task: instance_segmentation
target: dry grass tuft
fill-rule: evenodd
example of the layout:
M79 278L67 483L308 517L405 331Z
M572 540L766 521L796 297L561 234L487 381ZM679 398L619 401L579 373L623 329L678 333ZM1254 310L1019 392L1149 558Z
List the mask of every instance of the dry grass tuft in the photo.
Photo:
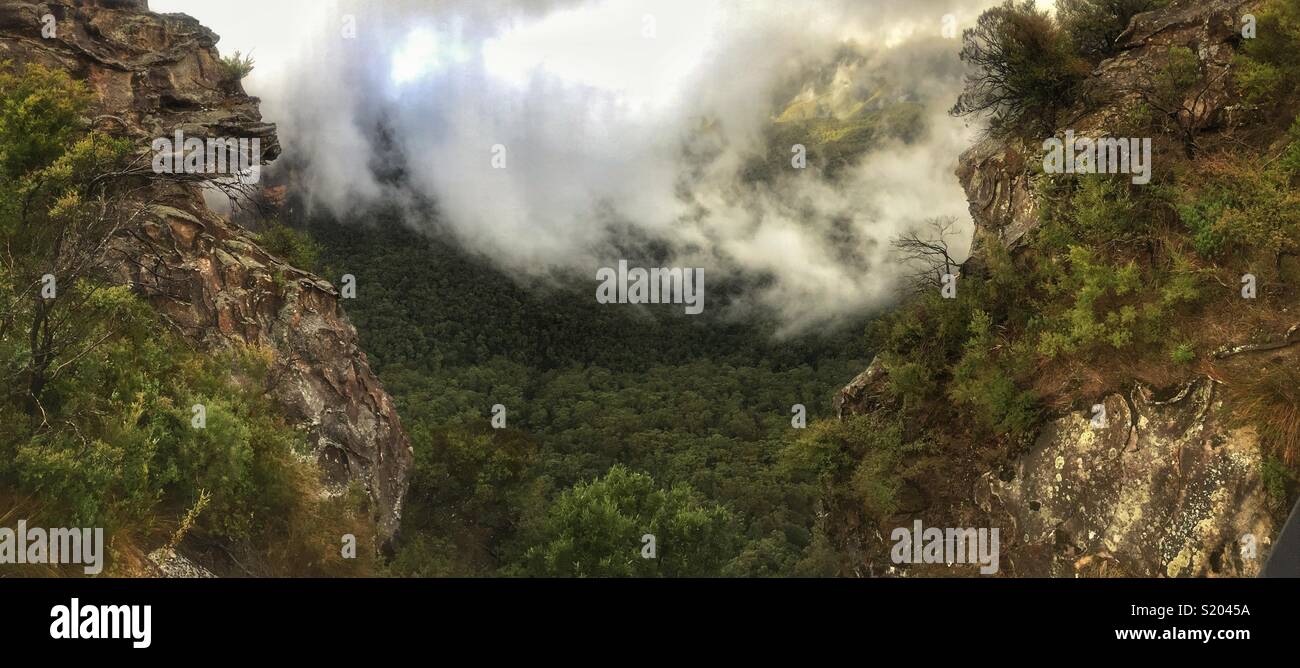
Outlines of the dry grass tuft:
M1228 387L1229 400L1237 415L1257 428L1261 437L1261 444L1266 453L1270 453L1289 465L1294 466L1300 453L1300 367L1293 356L1283 356L1251 371L1239 374Z

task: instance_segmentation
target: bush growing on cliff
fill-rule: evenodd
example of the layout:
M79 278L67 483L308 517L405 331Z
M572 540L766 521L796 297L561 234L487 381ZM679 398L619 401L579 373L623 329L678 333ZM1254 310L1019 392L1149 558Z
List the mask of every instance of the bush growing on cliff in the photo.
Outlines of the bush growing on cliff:
M1180 306L1195 302L1199 297L1195 275L1186 262L1175 261L1173 269L1163 274L1151 268L1142 268L1132 260L1119 264L1084 246L1071 246L1068 267L1058 268L1047 274L1044 287L1048 297L1038 328L1038 352L1046 357L1075 354L1089 354L1099 349L1124 350L1140 344L1159 344L1167 333L1167 320Z
M1196 174L1190 177L1181 191L1178 214L1191 233L1198 253L1212 260L1228 253L1261 253L1271 259L1300 252L1300 196L1292 186L1290 167L1285 153L1279 164L1263 164L1251 158L1224 156L1202 161Z
M1300 87L1300 3L1295 0L1271 0L1257 13L1256 38L1244 40L1240 52L1236 59L1236 82L1248 101L1258 104L1274 104Z
M1045 134L1054 130L1059 112L1073 101L1078 84L1088 75L1088 62L1075 54L1069 39L1047 12L1036 8L1033 0L1007 0L1003 4L985 11L979 18L975 27L964 32L960 59L973 68L965 80L964 88L951 112L956 116L987 115L990 119L990 129L997 133Z
M786 453L793 466L814 471L823 490L821 498L830 508L848 512L874 522L885 521L900 509L900 494L907 476L927 465L925 456L934 451L934 444L924 436L908 441L901 424L882 414L869 414L849 417L844 420L824 420L811 425L808 430Z
M273 222L257 236L257 241L265 251L287 262L297 268L310 272L318 272L320 268L319 258L321 250L320 245L308 234L278 222Z
M964 343L964 354L954 368L949 394L955 402L973 409L975 418L986 428L998 434L1019 434L1029 432L1038 421L1037 398L1032 391L1021 389L1018 385L1012 370L1007 369L1004 360L996 357L993 351L997 344L994 338L992 321L984 311L975 311L971 319L970 338ZM1017 360L1012 356L1011 362L1027 363L1026 359Z
M1074 213L1076 234L1092 243L1130 242L1143 235L1145 225L1149 224L1150 213L1143 210L1127 178L1109 178L1105 176L1092 176L1081 179L1071 202Z
M1300 117L1296 117L1288 131L1288 136L1290 143L1280 159L1279 164L1280 168L1284 170L1289 177L1293 179L1300 176Z
M1199 151L1198 134L1213 122L1215 107L1205 103L1207 98L1213 95L1219 82L1230 73L1232 69L1224 69L1216 73L1204 67L1197 53L1188 47L1178 46L1169 49L1164 63L1151 78L1140 83L1134 90L1139 96L1143 105L1152 110L1158 127L1178 137L1183 145L1185 157L1193 159Z
M39 65L29 65L16 71L9 61L0 61L0 174L7 185L14 184L19 177L52 163L65 152L72 138L80 134L83 125L82 114L90 102L90 94L84 85L71 79L66 72L48 69Z
M255 62L251 54L245 55L239 51L235 51L232 55L221 58L221 62L226 71L227 76L234 81L239 81L247 77L255 68Z
M1059 0L1057 4L1057 16L1063 29L1071 38L1079 53L1097 61L1118 51L1116 41L1137 14L1159 8L1168 4L1168 0Z

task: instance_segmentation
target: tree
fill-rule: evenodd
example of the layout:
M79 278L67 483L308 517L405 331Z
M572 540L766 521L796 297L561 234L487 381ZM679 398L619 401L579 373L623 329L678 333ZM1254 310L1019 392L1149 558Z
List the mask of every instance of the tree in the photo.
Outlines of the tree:
M899 260L911 271L906 277L909 289L919 292L937 293L944 285L944 276L956 274L961 265L951 255L948 239L957 233L953 230L957 220L951 216L928 220L923 228L907 230L891 243Z
M682 484L661 490L651 477L616 465L603 477L588 483L580 483L560 495L552 504L543 520L537 544L525 554L525 571L532 575L583 577L658 576L677 577L717 576L739 547L739 537L733 515L721 505L707 505L689 486ZM653 553L648 551L653 540Z
M1217 73L1207 66L1204 71L1196 53L1187 47L1174 47L1168 50L1166 63L1151 76L1143 78L1132 91L1149 107L1160 113L1167 124L1173 128L1183 146L1185 154L1189 159L1194 157L1199 149L1197 135L1210 124L1219 108L1210 103L1221 82L1231 71L1230 67L1219 67Z
M986 115L990 116L990 130L1001 134L1053 132L1060 109L1072 102L1078 85L1089 73L1088 63L1074 53L1068 37L1046 12L1036 9L1033 0L1008 0L1003 4L985 11L979 18L975 27L965 31L960 58L975 69L966 76L964 88L951 112L955 116Z
M127 203L120 180L130 144L85 129L82 115L91 99L83 84L71 79L66 73L31 64L16 74L0 63L0 242L4 252L0 259L0 343L26 346L15 367L0 370L10 385L26 388L28 412L35 417L44 413L41 401L48 383L69 368L69 364L107 340L111 334L93 334L98 323L112 320L96 308L114 302L100 298L104 289L98 279L112 236L142 213L143 205Z
M1057 4L1057 17L1063 29L1071 38L1079 53L1096 61L1115 53L1118 49L1117 40L1127 28L1132 19L1138 14L1158 8L1166 4L1168 0L1059 0Z

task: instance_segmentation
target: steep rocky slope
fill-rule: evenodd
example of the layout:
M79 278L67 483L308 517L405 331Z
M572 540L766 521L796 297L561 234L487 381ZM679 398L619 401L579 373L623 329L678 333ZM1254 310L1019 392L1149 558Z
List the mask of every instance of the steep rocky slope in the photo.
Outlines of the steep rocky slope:
M1105 406L1106 420L1094 421L1095 411L1081 410L1046 417L1035 440L1002 469L980 471L967 497L953 502L1003 531L1004 574L1023 576L1256 576L1267 556L1269 542L1277 531L1262 482L1259 436L1232 422L1216 380L1190 373L1185 384L1159 393L1130 378L1127 391L1099 396L1070 396L1073 406ZM1113 136L1124 125L1123 114L1177 47L1189 48L1199 61L1205 83L1187 92L1182 121L1201 135L1214 135L1241 124L1251 110L1238 99L1228 75L1239 38L1236 26L1249 3L1242 0L1212 0L1197 2L1175 1L1167 8L1138 15L1121 38L1122 52L1100 64L1086 83L1084 98L1063 116L1057 135L1069 129L1081 136ZM980 273L995 243L1015 253L1040 223L1034 164L1042 161L1042 144L987 138L961 155L957 174L967 194L976 229L974 251L962 272ZM881 410L879 398L885 396L888 371L877 362L837 394L833 405L841 417ZM1181 151L1176 141L1158 150Z
M142 213L114 242L108 270L149 300L165 320L199 344L213 348L235 342L262 347L273 353L273 392L287 415L305 431L333 490L356 480L369 491L381 536L391 537L397 529L412 453L392 401L371 370L334 287L324 279L299 270L261 250L248 232L215 213L205 204L201 182L157 182L137 195ZM262 121L257 103L222 66L216 46L218 37L189 16L152 14L146 0L37 1L7 0L0 4L0 60L65 69L87 83L98 99L97 128L136 141L144 154L153 138L170 137L179 130L189 137L259 139L264 162L280 154L274 125ZM44 34L53 16L55 34Z
M1087 94L1066 115L1058 131L1073 130L1077 136L1110 136L1123 125L1122 116L1128 105L1138 99L1140 91L1168 61L1171 47L1189 47L1197 56L1205 72L1206 86L1187 91L1186 108L1197 116L1193 121L1200 132L1215 132L1244 114L1231 89L1231 78L1226 76L1240 36L1235 28L1249 0L1212 0L1193 3L1174 3L1167 9L1139 14L1119 40L1125 50L1100 64L1087 83ZM1033 163L1041 161L1042 144L1011 142L988 137L964 153L959 159L957 175L967 194L977 231L975 255L979 255L979 245L996 241L1009 248L1016 248L1027 233L1037 227L1038 220L1033 181Z

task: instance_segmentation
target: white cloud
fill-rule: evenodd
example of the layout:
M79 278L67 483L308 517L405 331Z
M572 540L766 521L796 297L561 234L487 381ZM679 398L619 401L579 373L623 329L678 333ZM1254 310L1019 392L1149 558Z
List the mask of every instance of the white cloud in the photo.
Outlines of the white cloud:
M940 39L943 17L951 13L967 26L990 0L747 0L582 0L550 1L463 0L345 4L335 12L322 2L153 0L153 8L191 12L223 35L222 48L255 49L260 64L248 87L263 98L267 119L279 123L287 155L310 161L307 182L317 202L339 212L421 196L434 200L445 223L465 242L510 268L533 275L564 268L586 274L613 261L612 250L629 229L670 244L681 263L694 262L712 272L747 272L772 278L752 299L779 310L791 329L810 327L884 303L893 289L887 243L900 230L932 216L951 215L968 222L965 199L952 174L957 156L971 141L971 132L945 114L957 87L956 41ZM769 126L778 91L811 64L826 63L849 41L868 58L869 73L891 81L893 90L925 101L929 133L921 142L885 144L832 184L812 173L792 174L765 189L750 188L736 178L747 157L762 149L761 131ZM374 167L403 164L410 182L404 190L381 184ZM341 39L337 22L345 15L356 16L357 39ZM507 146L508 169L493 169L491 148ZM391 130L396 154L375 140L379 123ZM709 160L683 161L687 141L694 141Z

